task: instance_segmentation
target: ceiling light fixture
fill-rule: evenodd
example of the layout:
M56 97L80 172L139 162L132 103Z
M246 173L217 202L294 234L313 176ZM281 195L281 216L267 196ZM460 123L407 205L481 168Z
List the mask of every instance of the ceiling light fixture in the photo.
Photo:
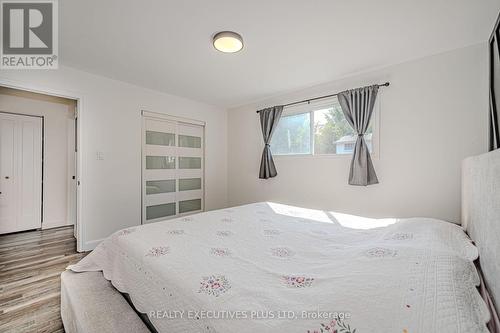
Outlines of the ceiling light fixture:
M223 31L215 34L213 38L213 44L215 48L219 51L226 53L234 53L240 51L243 47L243 40L241 36L237 33L230 31Z

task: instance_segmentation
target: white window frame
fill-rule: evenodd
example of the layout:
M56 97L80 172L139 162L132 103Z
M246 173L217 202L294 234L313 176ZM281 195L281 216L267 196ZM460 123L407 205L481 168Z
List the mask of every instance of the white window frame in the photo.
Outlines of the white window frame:
M306 113L310 113L310 149L311 153L297 154L279 154L273 153L273 158L282 159L302 157L307 158L345 158L352 159L352 153L346 154L318 154L314 153L314 115L315 111L327 108L331 106L335 102L336 98L334 97L319 101L295 105L284 108L282 117ZM379 145L380 113L381 105L380 98L378 98L375 104L372 116L372 150L370 154L373 159L377 159L380 157L379 152ZM271 152L272 150L272 139L271 141Z

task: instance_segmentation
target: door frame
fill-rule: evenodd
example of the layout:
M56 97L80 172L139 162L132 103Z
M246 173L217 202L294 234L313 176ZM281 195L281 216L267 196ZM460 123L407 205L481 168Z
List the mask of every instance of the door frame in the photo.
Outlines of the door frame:
M9 80L0 77L0 86L36 93L76 100L76 116L78 119L76 131L77 149L76 159L75 163L76 167L76 227L75 225L77 252L85 251L86 247L82 236L85 232L84 213L83 200L85 192L85 181L86 179L83 160L85 148L83 138L83 133L86 126L85 122L84 101L84 94L77 92L49 88L45 86L24 82Z

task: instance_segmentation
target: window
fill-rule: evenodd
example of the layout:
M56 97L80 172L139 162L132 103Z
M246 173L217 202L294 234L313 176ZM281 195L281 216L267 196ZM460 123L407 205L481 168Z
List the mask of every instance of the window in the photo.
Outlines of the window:
M303 113L292 115L284 116L280 119L272 140L272 149L277 155L294 154L311 154L311 147L310 143L311 139L310 126L310 113Z
M331 155L352 154L354 150L357 135L346 120L336 97L327 102L323 102L320 104L291 107L285 110L272 138L271 147L274 155ZM377 106L375 108L371 123L365 136L365 140L371 153L372 151L373 129L375 121Z

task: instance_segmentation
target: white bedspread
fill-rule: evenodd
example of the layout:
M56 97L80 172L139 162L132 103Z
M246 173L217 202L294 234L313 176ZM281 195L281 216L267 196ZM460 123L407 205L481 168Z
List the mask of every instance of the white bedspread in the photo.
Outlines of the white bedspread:
M477 251L459 225L427 218L376 220L269 203L259 203L210 212L119 231L101 243L92 253L70 268L75 272L101 270L119 291L129 293L138 311L150 314L150 319L159 332L336 332L340 333L385 332L413 333L422 332L485 332L489 314L475 287L480 283L473 262L477 256Z

